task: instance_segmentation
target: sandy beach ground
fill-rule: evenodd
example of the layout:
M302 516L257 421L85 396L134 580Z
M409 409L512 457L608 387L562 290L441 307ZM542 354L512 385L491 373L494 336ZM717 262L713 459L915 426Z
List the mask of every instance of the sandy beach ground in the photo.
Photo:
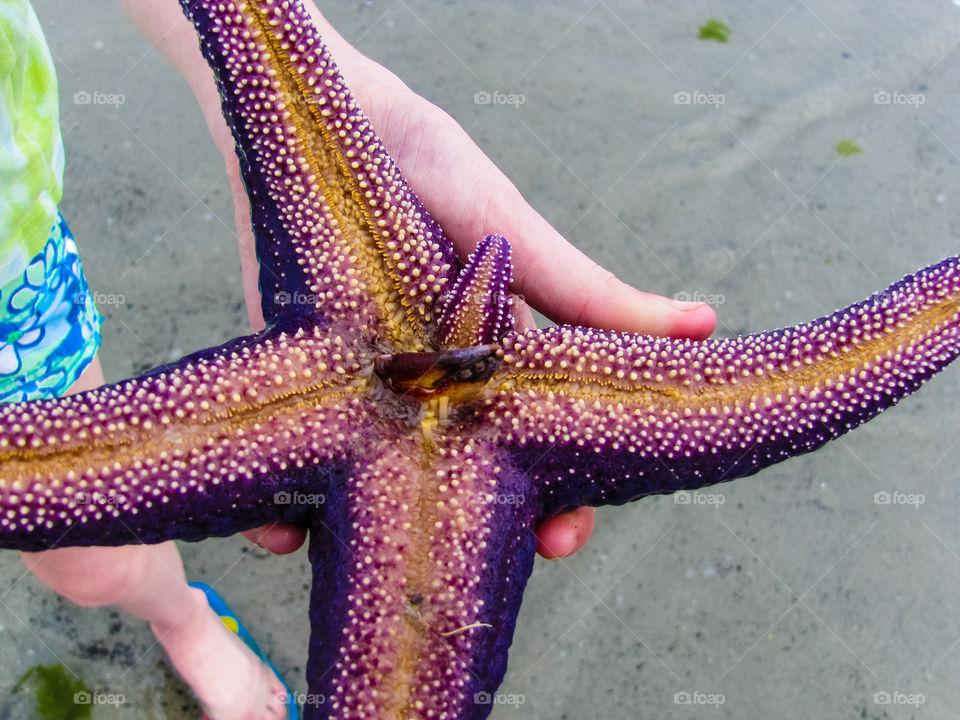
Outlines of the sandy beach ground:
M575 245L637 287L666 295L712 302L719 316L718 336L744 334L802 322L863 298L908 273L960 250L960 8L952 2L677 2L657 9L619 0L591 3L456 3L370 0L323 8L343 35L456 118L542 214ZM951 368L898 408L824 449L682 503L671 496L599 511L596 535L578 556L558 562L536 561L494 718L661 718L953 718L960 703L960 436L960 368ZM108 1L35 0L60 76L67 168L62 212L74 231L105 320L102 359L112 382L247 332L230 196L222 164L187 86ZM0 718L24 718L24 698L10 692L30 666L61 662L98 693L124 696L123 704L96 706L93 718L199 718L199 711L142 623L108 609L84 610L54 596L24 571L14 552L0 553ZM235 538L181 545L189 577L214 583L298 692L305 692L309 571L304 552L278 559ZM698 40L698 27L714 16L732 28L728 44ZM854 140L863 153L842 157L835 146Z

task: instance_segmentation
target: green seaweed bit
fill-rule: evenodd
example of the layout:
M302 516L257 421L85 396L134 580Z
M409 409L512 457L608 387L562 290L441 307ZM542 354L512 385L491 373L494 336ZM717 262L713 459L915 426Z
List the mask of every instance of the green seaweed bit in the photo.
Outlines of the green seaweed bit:
M723 43L727 43L731 32L730 28L724 23L714 18L710 18L706 23L699 28L699 39L714 40Z
M862 149L856 142L849 140L840 140L836 146L836 152L842 156L846 157L855 154L859 154L864 153Z
M79 678L71 678L63 665L57 663L45 666L34 666L28 669L13 688L14 692L22 689L33 689L35 694L37 719L45 720L84 720L91 717L92 704L82 701L90 696L90 692Z

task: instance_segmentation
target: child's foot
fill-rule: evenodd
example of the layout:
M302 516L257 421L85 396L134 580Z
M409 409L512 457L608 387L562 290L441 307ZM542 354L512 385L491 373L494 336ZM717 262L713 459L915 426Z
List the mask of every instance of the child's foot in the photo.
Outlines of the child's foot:
M253 699L244 701L244 708L237 714L235 698L226 698L222 705L218 705L213 702L202 702L204 710L203 720L287 720L289 715L286 700L287 690L271 668L258 661L257 679L247 694ZM266 697L266 704L262 701Z
M190 592L195 595L195 602L184 616L173 625L166 628L151 627L179 674L191 687L203 706L207 720L286 720L289 716L286 687L271 667L261 661L247 645L225 626L218 615L211 608L203 591L193 588Z

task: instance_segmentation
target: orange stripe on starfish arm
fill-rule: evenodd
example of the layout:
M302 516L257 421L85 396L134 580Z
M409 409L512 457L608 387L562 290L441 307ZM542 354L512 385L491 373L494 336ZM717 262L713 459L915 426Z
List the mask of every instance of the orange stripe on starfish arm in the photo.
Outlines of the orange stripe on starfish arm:
M285 476L310 466L339 461L358 438L366 410L360 396L370 381L359 372L360 360L342 338L299 331L295 334L275 333L275 337L249 338L181 360L178 365L150 375L56 400L0 406L0 541L9 545L11 536L28 536L31 547L47 547L73 526L108 516L123 520L120 534L112 538L109 531L96 538L98 545L179 537L175 528L164 530L162 523L135 517L154 504L191 503L203 495L210 499L238 493L235 487L262 485L262 497L250 503L265 502L281 487ZM256 524L238 517L230 532ZM210 520L216 526L222 513Z
M318 551L335 559L318 563L313 585L343 600L326 611L331 624L320 627L311 666L329 680L327 703L333 716L380 718L419 717L463 717L475 708L474 693L468 690L477 677L490 678L492 665L502 662L514 628L515 588L524 582L530 567L504 560L522 547L533 547L530 513L515 513L516 507L497 502L499 465L493 446L447 435L428 451L415 431L410 437L378 440L368 447L371 461L333 491L349 512L328 518L319 529ZM494 527L512 527L513 533L494 542Z
M573 504L622 502L645 495L699 487L747 475L790 456L808 452L876 415L915 389L959 354L960 342L960 261L955 257L910 276L866 300L827 317L790 328L739 338L702 341L661 339L563 326L504 338L505 358L490 385L496 389L484 411L498 438L525 455L546 487ZM557 490L566 484L581 484L578 490Z
M422 350L425 330L434 320L433 305L454 273L456 261L440 230L410 190L344 83L336 66L313 27L288 14L284 2L267 1L193 7L193 13L207 15L210 29L203 34L204 51L220 70L224 112L233 127L246 183L252 194L261 270L261 287L279 298L266 297L265 306L303 305L335 322L343 319L411 350ZM293 252L304 276L304 284L291 286L272 276L293 273L289 258ZM276 210L284 232L257 216Z

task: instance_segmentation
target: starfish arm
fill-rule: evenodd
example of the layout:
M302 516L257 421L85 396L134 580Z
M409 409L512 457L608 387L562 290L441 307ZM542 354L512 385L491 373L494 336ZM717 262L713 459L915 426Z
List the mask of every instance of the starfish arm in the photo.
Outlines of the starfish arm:
M442 347L467 347L492 343L498 341L513 330L513 320L510 311L512 301L508 289L512 274L510 245L504 237L499 235L488 235L478 245L475 251L471 254L459 276L439 303L439 316L438 339Z
M456 274L456 258L451 245L408 186L356 102L300 1L250 0L231 4L180 0L199 33L202 51L217 77L224 112L235 139L242 174L250 199L259 260L262 307L268 324L287 306L302 314L318 313L332 322L343 321L414 352L434 335L436 301Z
M472 443L448 432L427 452L415 436L372 443L353 477L335 487L311 528L310 557L314 573L311 607L312 631L307 675L311 697L325 699L322 707L306 707L306 717L381 720L403 717L482 719L492 708L491 699L502 678L522 593L534 559L533 508L524 504L525 479L498 460L499 451L492 443Z
M809 452L892 406L957 357L960 347L960 258L950 258L906 278L862 302L807 324L751 336L699 342L652 338L564 326L507 337L502 341L506 354L482 413L498 442L505 443L542 493L543 515L552 515L569 506L619 504L648 495L693 489L745 476L792 456Z
M328 477L336 476L360 430L362 407L356 386L341 379L357 362L352 351L318 329L288 332L278 327L190 356L142 377L56 400L0 406L0 547L36 550L72 545L111 545L226 535L274 520L297 521L309 508L301 507L321 498Z

